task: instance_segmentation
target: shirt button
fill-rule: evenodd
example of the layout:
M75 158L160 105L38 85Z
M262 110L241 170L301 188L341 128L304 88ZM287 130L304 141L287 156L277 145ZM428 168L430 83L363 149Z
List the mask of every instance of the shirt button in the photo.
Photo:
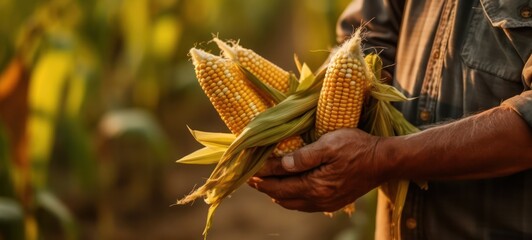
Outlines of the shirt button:
M424 110L423 110L420 112L420 116L419 116L422 121L426 121L425 122L430 120L431 116L431 115L430 111Z
M524 18L528 18L532 17L532 8L529 6L525 6L520 9L520 15Z
M433 53L433 57L434 59L438 59L440 56L440 51L439 50L435 50Z
M406 227L411 230L415 229L417 226L417 221L413 218L408 218L406 221Z

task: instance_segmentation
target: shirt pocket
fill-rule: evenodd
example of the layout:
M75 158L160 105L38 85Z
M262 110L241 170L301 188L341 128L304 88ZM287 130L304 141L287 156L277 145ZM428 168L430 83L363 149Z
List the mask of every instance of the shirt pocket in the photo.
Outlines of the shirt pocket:
M520 13L520 9L528 5L528 1L497 1L481 0L482 3L472 9L473 13L470 21L470 25L461 52L462 59L467 67L493 75L504 80L515 82L520 82L524 64L524 59L529 57L532 46L532 18L523 18Z

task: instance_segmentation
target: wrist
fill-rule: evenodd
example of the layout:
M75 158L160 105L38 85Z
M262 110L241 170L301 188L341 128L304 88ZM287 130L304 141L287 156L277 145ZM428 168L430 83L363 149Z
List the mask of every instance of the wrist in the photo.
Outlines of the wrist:
M407 151L403 151L408 148L400 146L404 143L405 139L399 136L397 137L380 137L376 144L373 157L376 167L377 175L380 181L384 183L393 180L404 179L408 178L405 173L405 169L406 165L404 159L407 159L406 155Z

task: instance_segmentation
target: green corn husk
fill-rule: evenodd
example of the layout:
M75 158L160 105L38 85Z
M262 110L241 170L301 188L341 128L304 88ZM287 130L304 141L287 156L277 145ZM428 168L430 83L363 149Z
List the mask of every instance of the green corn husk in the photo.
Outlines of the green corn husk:
M378 136L386 137L411 134L420 131L407 121L402 114L396 108L392 106L391 102L409 101L409 99L392 86L384 84L380 81L380 74L382 67L382 60L375 54L371 54L365 57L366 63L375 75L371 90L372 104L366 112L364 117L369 119L364 129L371 134ZM391 234L393 239L400 239L400 221L403 208L408 191L409 181L405 180L399 180L385 183L389 189L393 189L395 194L392 196L394 203L392 214L392 225Z
M219 157L220 151L224 151L211 175L205 184L181 200L177 201L177 205L189 203L200 197L204 198L205 202L210 205L204 233L205 239L211 224L213 215L222 200L244 183L260 169L275 147L277 143L288 137L309 132L314 124L314 117L324 72L320 72L316 77L310 71L306 71L300 75L304 80L305 86L297 86L295 93L283 98L279 98L279 103L255 117L242 132L229 145L223 144L213 148L207 144L215 139L219 139L218 133L209 133L201 132L202 139L198 139L197 131L191 131L198 141L206 147L176 161L182 163L216 163L215 159ZM245 69L241 68L248 78L259 89L272 88L265 84L261 84L255 76ZM269 89L264 92L275 92L275 89ZM229 139L226 134L224 140Z
M306 141L315 141L314 130L315 112L324 75L325 69L315 76L306 64L301 64L298 59L294 56L300 75L298 84L291 83L289 93L283 94L264 83L249 71L242 67L241 69L248 79L262 92L270 96L278 104L261 113L251 121L239 136L221 133L210 133L191 130L192 135L205 147L188 155L177 161L178 163L199 164L218 164L204 185L182 199L178 200L176 204L187 204L198 198L204 198L205 202L210 205L204 233L206 239L216 209L224 198L228 196L257 172L268 158L278 142L290 136L299 135L304 136ZM382 62L377 54L371 54L365 57L367 65L374 74L371 86L369 105L365 109L361 118L366 120L362 129L371 134L379 136L393 136L413 133L419 130L409 123L398 110L393 107L391 102L410 100L392 86L387 85L380 82L380 74L382 67ZM386 184L395 190L395 199L392 219L397 227L393 231L393 236L399 236L399 222L408 188L408 181L399 181ZM293 75L291 81L297 81ZM360 38L360 34L353 36Z
M205 146L204 147L184 157L177 161L178 163L189 164L213 164L218 163L220 159L224 153L230 145L236 138L235 134L227 133L217 133L205 132L194 130L188 128L194 138L200 143Z

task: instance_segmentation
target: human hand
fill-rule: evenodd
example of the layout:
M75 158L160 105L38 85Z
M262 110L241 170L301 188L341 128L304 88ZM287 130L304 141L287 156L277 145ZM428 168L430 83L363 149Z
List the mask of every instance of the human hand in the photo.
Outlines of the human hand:
M379 137L372 136L358 129L341 129L325 134L316 141L280 159L269 159L263 168L253 177L248 181L249 185L270 196L278 204L288 209L310 212L324 211L329 212L335 211L345 206L384 182L380 174L379 165L374 159Z

